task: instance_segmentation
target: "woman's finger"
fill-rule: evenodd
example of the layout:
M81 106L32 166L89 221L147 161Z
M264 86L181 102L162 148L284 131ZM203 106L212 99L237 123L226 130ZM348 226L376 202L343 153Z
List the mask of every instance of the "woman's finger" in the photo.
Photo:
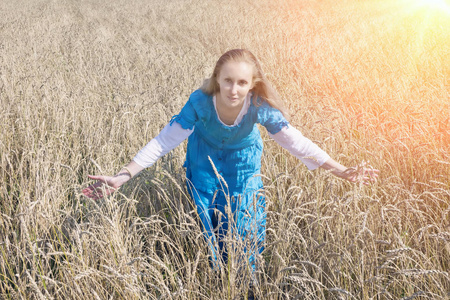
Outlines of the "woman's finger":
M104 183L106 183L106 179L105 176L95 175L88 175L88 178L94 180L100 181Z
M99 181L94 184L89 186L81 191L86 196L95 200L96 200L103 197L102 194L101 188L98 187L101 187L103 185L101 181L100 183Z

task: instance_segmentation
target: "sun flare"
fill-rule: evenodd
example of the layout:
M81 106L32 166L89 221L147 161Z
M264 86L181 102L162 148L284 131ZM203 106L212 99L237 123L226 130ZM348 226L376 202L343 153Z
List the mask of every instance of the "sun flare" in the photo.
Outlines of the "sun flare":
M425 9L435 9L446 13L450 15L450 1L446 0L413 0L420 8Z

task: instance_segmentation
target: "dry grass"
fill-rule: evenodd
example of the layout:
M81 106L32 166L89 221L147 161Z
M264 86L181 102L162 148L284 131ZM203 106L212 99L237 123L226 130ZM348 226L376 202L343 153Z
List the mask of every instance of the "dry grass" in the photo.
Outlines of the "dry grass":
M255 290L260 299L446 299L450 296L450 121L449 117L450 63L450 17L443 11L416 9L403 1L234 1L223 4L216 1L181 0L173 1L114 0L104 4L93 1L22 1L0 2L0 299L234 299L246 294L250 280L238 271L236 261L219 274L211 270L197 215L184 187L184 147L179 147L123 187L120 193L96 203L80 196L80 188L86 186L88 173L114 173L124 164L179 111L189 94L209 75L218 56L227 49L242 47L250 49L259 57L269 77L289 103L294 124L336 158L349 166L365 159L383 172L378 183L370 187L351 185L320 171L311 172L266 137L264 163L268 218L267 243L258 277L261 283ZM238 257L241 245L233 243Z

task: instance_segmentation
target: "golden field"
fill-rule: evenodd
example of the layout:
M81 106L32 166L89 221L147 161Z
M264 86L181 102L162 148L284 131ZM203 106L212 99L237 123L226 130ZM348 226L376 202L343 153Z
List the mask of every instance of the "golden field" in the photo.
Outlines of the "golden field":
M250 279L239 271L235 259L218 274L209 267L208 254L196 212L186 192L183 167L185 145L180 146L121 188L114 196L95 202L82 196L81 189L89 184L88 174L114 174L180 110L190 94L210 75L217 57L230 48L248 48L259 58L267 75L289 106L292 123L337 160L352 167L365 160L381 171L379 181L371 186L349 184L320 169L312 172L263 133L265 145L262 174L266 189L268 222L266 247L261 259L263 265L256 275L260 284L254 288L258 299L450 299L450 9L444 2L412 0L333 1L283 0L208 1L190 0L114 0L107 2L83 0L1 1L0 7L0 299L246 299ZM243 251L235 240L229 244L236 252Z

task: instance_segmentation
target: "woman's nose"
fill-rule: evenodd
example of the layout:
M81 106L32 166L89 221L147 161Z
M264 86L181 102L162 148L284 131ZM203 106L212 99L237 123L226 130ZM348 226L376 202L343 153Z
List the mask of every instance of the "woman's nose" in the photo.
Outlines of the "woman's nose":
M233 84L231 88L231 90L232 94L236 94L237 92L237 84Z

